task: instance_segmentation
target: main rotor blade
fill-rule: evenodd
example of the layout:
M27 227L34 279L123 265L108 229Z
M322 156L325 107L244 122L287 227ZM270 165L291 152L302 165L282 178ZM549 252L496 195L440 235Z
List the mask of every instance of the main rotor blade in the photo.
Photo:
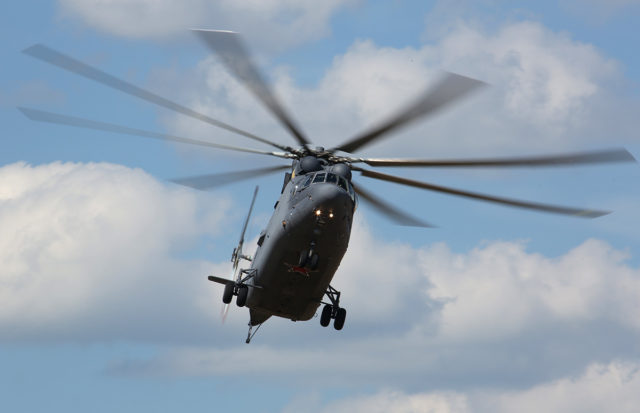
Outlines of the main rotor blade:
M291 165L281 165L275 166L225 173L201 175L169 180L172 182L200 190L204 190L256 177L290 169Z
M388 120L380 125L344 143L333 149L333 151L340 150L348 153L352 153L361 148L372 143L385 135L406 125L416 120L433 114L450 104L482 86L486 84L484 82L456 74L447 72L441 80L434 86L429 89L416 101L412 104L406 107Z
M270 141L200 113L155 94L145 90L73 58L41 44L37 44L23 50L23 53L76 74L95 81L104 85L154 104L174 111L210 124L226 130L286 151L290 148Z
M241 80L244 84L293 135L300 145L305 146L310 143L299 128L267 85L250 56L238 33L227 31L192 29L207 45L211 50L218 54L229 71Z
M369 203L373 207L385 216L400 225L408 226L427 227L433 227L432 225L413 217L392 206L368 191L366 191L360 186L353 185L355 190L361 198Z
M219 144L188 138L127 127L109 123L76 117L59 114L30 108L18 107L19 110L29 119L33 121L44 122L69 126L109 132L155 139L209 147L228 150L251 153L269 155L284 158L289 158L289 154L282 152L276 152L264 151L248 148L237 147Z
M545 204L498 197L477 193L446 187L385 174L354 167L351 169L360 171L364 176L380 180L392 182L408 186L454 195L516 207L558 214L571 215L584 218L594 218L611 213L608 211L602 211L568 207Z
M636 159L626 149L615 149L609 150L582 152L560 155L525 157L501 158L473 159L424 160L416 159L395 159L361 158L354 161L358 162L363 162L371 166L380 167L535 167L542 166L547 167L622 162L636 162Z

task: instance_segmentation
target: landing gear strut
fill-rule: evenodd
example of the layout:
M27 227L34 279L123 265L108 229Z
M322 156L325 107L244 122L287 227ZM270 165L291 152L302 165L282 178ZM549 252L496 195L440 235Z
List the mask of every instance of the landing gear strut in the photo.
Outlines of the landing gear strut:
M234 295L237 296L236 302L237 306L242 307L246 305L248 294L249 285L245 283L256 275L257 270L253 269L241 269L237 282L232 282L230 281L225 284L222 300L224 304L229 304L232 300ZM257 286L251 285L252 288L260 288ZM211 279L216 277L210 277Z
M249 328L246 340L246 344L249 344L259 329L262 325L262 323L258 324L254 332L253 329L254 326L249 323Z
M315 253L315 242L312 242L309 249L301 250L298 262L299 267L305 268L306 267L312 270L316 270L318 266L318 262L319 258L317 253Z
M332 303L325 303L320 318L320 323L323 327L327 327L330 323L331 319L334 319L334 328L337 330L341 330L344 325L346 317L346 309L340 307L339 303L340 295L341 293L331 286L329 285L325 294Z

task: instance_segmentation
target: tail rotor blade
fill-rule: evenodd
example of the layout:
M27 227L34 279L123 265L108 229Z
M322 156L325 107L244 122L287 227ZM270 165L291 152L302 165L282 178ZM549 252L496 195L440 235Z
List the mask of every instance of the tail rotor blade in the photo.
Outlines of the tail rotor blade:
M240 259L244 259L243 253L243 249L244 239L246 231L255 202L259 188L257 185L254 190L253 196L249 210L246 218L244 222L239 241L238 246L234 250L232 256L233 267L234 275L234 280L240 280L240 274L238 268Z
M226 320L228 313L230 305L231 304L223 304L223 308L221 310L221 320L222 324L224 324Z
M255 202L258 192L259 188L260 187L256 186L254 191L252 200L251 202L249 211L245 220L243 226L240 238L239 245L242 245L244 241L244 238L248 224Z

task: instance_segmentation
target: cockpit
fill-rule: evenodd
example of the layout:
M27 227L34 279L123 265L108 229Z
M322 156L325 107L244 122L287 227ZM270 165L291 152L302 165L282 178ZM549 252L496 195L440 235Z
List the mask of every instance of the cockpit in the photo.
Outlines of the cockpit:
M318 172L308 174L301 188L301 190L313 184L320 183L331 183L338 186L344 190L349 194L351 198L354 203L356 202L355 193L353 187L349 181L343 177L329 172Z

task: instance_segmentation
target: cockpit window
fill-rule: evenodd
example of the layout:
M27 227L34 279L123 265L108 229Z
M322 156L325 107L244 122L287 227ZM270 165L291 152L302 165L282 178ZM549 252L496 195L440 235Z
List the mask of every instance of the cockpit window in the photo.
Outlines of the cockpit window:
M313 181L313 183L320 183L324 182L326 174L324 173L318 173L315 177Z
M307 177L302 187L305 188L311 184L327 182L327 183L337 184L341 188L347 192L354 203L356 202L356 197L354 189L350 182L348 180L341 176L336 175L332 173L320 172L322 173L311 174Z
M339 186L343 189L348 192L348 186L349 186L345 178L341 177L339 177L338 186Z
M350 183L348 186L348 191L351 198L355 203L355 192L352 185Z

